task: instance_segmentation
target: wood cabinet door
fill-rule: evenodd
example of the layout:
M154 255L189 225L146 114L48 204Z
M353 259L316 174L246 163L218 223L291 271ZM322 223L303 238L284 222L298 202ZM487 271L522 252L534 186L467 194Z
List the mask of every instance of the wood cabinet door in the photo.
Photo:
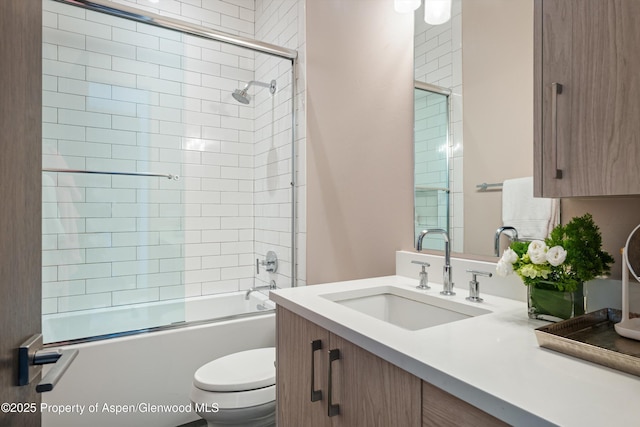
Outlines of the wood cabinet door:
M640 30L636 20L640 13L640 2L623 0L535 0L535 121L534 154L535 192L538 196L559 197L640 194L640 176L637 172L640 156Z
M365 427L386 427L390 426L417 427L421 425L421 383L420 379L340 337L331 334L331 349L340 349L340 359L333 362L332 401L340 406L340 414L332 418L334 426Z
M426 382L422 381L422 427L496 427L507 426L509 425L483 411Z
M0 425L4 427L36 427L41 425L40 405L41 395L35 391L40 375L26 386L18 386L18 347L33 335L41 332L41 294L42 288L41 265L41 227L42 101L42 2L38 0L0 1L0 129L0 362Z
M329 345L329 332L313 323L279 306L276 312L277 353L276 357L277 373L276 381L277 395L276 403L277 407L277 426L282 427L295 427L306 426L312 427L331 426L331 420L328 416L326 400L327 396L326 382L327 378L327 353ZM315 341L321 341L321 348L314 351L311 344ZM316 401L311 401L312 389L316 391ZM314 366L314 372L312 377L312 362Z

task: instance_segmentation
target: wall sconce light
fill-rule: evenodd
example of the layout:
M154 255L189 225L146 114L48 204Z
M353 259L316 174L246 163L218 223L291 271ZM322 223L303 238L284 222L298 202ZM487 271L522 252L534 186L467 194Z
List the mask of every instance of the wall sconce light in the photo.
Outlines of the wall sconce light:
M424 19L427 24L434 25L440 25L450 20L451 16L451 0L425 0L425 6ZM397 13L405 14L413 12L419 8L422 0L394 0L394 8Z
M394 8L396 12L402 14L409 13L413 12L420 7L421 0L394 0Z
M425 13L424 18L426 23L432 25L439 25L445 23L451 19L451 0L425 0Z

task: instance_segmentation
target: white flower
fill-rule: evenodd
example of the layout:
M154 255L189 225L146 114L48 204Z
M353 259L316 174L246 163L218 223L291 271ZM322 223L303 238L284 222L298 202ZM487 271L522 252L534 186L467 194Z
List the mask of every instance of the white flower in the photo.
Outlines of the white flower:
M530 242L528 247L527 254L529 255L530 259L533 264L543 264L547 262L546 253L548 248L544 242L539 240L534 240Z
M547 251L546 256L547 261L553 266L559 266L565 261L567 254L563 247L559 246L554 246Z
M518 256L517 253L510 248L508 248L504 250L501 260L502 261L512 264L516 262L518 260Z
M504 277L508 276L509 274L513 273L513 264L509 262L507 262L503 259L502 259L497 263L496 268L496 272L499 276Z

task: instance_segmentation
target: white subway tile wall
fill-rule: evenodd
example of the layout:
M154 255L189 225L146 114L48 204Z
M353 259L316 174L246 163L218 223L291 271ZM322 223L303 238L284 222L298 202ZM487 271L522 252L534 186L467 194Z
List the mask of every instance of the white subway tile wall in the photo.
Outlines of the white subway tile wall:
M297 228L295 234L297 252L296 285L305 285L305 248L303 239L306 232L305 221L305 188L306 164L304 147L306 142L304 114L305 99L304 62L305 41L304 36L304 0L255 0L255 39L299 51L296 88L296 106L295 141L297 158L291 159L290 142L292 138L291 96L293 75L288 65L272 57L262 56L256 59L256 78L266 83L276 78L278 87L275 97L269 99L265 90L256 101L255 116L255 215L256 219L255 236L256 251L262 260L270 249L277 253L279 261L278 271L286 277L284 283L277 281L277 286L289 286L291 267L291 244L292 236L289 231L292 212L291 201L292 167L295 160L295 181L297 196L295 211ZM262 269L258 278L265 283L270 279Z
M417 10L415 16L414 58L415 64L415 79L419 81L432 84L451 89L452 93L450 97L451 130L449 142L450 158L449 166L450 170L450 235L452 244L451 250L458 252L463 252L463 219L461 215L463 211L462 182L463 143L462 126L462 47L461 40L462 30L461 19L462 13L461 0L452 0L452 19L444 24L436 26L427 25L424 21L424 5Z
M279 287L291 286L291 210L292 72L291 61L54 2L43 0L43 167L124 172L147 172L180 175L179 181L159 178L43 172L43 314L51 314L242 290L254 286L256 258L264 258L267 251L274 250L280 259L277 275L260 271L258 284L275 280ZM161 0L158 4L142 0L120 3L220 30L297 49L301 6L299 1L227 0ZM230 94L253 79L265 82L277 80L277 92L272 96L266 88L251 86L251 105L239 105Z

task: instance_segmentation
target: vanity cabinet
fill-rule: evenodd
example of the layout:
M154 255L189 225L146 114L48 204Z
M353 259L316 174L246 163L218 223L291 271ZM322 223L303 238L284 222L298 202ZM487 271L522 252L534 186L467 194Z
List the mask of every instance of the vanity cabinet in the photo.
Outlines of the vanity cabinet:
M277 305L276 318L276 383L277 425L282 427L289 426L300 426L319 427L332 425L327 414L327 407L326 403L328 358L324 356L328 349L330 332L286 310ZM312 398L312 390L316 391L316 397ZM312 348L315 342L318 349Z
M277 419L279 427L320 426L376 426L385 427L394 425L410 427L420 426L421 384L419 379L336 335L279 306L276 313L277 331ZM329 405L336 405L333 414L329 415ZM330 362L330 349L336 359ZM312 402L313 389L315 395Z
M487 413L424 381L422 383L422 427L458 427L462 426L485 427L507 427L509 425Z
M278 427L321 426L377 426L381 427L398 426L498 426L506 424L486 413L466 403L331 332L279 306L276 312L277 340L277 423ZM330 405L338 405L338 409L330 416Z
M637 18L640 14L640 2L624 0L534 0L534 192L536 196L551 197L606 196L640 194L640 175L636 171L640 160L640 48L640 28L637 24Z

